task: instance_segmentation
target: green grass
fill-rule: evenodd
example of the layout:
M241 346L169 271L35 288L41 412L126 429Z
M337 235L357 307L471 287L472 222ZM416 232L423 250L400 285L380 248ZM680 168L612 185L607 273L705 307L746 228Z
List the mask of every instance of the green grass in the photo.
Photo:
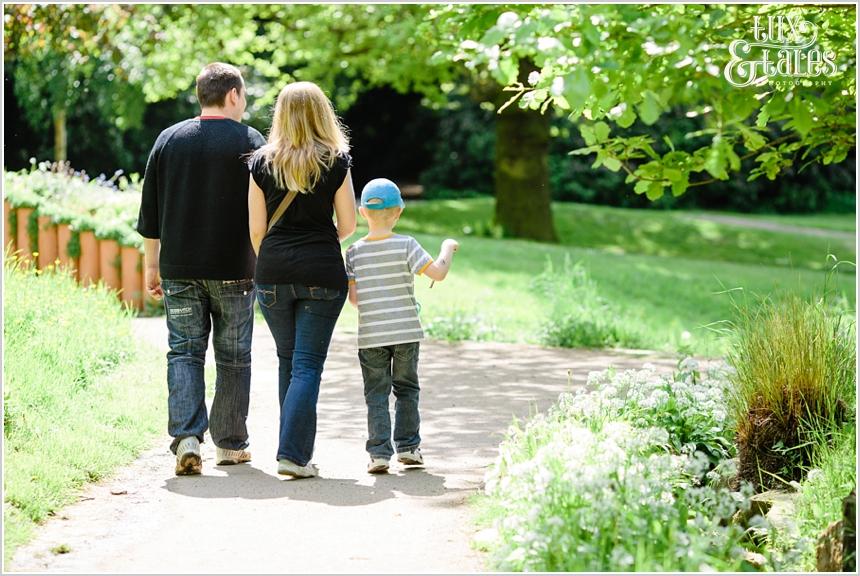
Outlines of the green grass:
M855 261L854 243L838 239L814 237L725 225L720 223L692 218L690 213L678 211L660 211L619 208L568 203L554 203L553 210L555 225L562 245L580 248L591 248L614 254L636 254L724 262L760 264L790 268L821 270L827 267L826 256L834 252L840 259ZM493 198L410 202L398 224L399 230L440 235L453 235L461 239L466 228L476 230L489 225L493 211Z
M842 501L856 486L856 428L853 424L847 427L828 444L820 444L815 459L815 471L803 484L796 502L795 517L800 537L790 537L784 534L775 534L774 545L785 559L785 565L777 566L777 570L789 572L812 572L816 570L815 546L820 535L830 523L843 518Z
M552 312L552 305L533 288L533 280L543 272L548 257L559 268L568 254L573 262L581 261L600 292L644 348L671 351L683 349L714 356L725 352L725 343L707 326L733 318L732 299L721 291L737 287L754 294L789 293L808 296L824 292L827 245L821 238L801 237L758 230L739 230L711 222L693 226L671 213L563 204L553 206L563 243L555 245L508 239L495 239L463 235L463 228L491 218L492 199L481 199L410 202L395 231L414 235L435 258L444 237L455 237L462 243L448 278L430 289L428 279L416 278L416 296L422 306L421 318L425 326L435 318L469 315L477 319L485 338L499 341L540 343L540 327ZM839 266L843 272L829 281L828 289L844 296L847 306L853 309L855 278L852 266ZM356 311L347 303L339 322L341 330L356 331ZM363 224L345 246L367 233ZM854 251L838 252L840 258L854 260Z
M775 222L787 225L846 232L856 232L856 214L821 214L799 215L792 214L790 215L744 215L744 217L752 217L763 220Z
M163 429L166 391L161 353L140 346L131 333L131 316L120 308L116 295L102 289L80 289L69 276L51 272L36 273L19 269L7 261L4 267L4 495L4 562L32 536L35 527L62 507L75 501L82 485L100 479L131 460Z

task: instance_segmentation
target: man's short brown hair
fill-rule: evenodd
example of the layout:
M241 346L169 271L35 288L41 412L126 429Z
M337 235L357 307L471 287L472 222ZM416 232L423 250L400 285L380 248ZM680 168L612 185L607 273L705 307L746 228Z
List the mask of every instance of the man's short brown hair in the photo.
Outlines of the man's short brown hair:
M217 62L206 65L196 79L196 92L199 103L203 107L224 107L226 95L235 87L240 95L244 87L243 79L240 70L234 66L224 63Z

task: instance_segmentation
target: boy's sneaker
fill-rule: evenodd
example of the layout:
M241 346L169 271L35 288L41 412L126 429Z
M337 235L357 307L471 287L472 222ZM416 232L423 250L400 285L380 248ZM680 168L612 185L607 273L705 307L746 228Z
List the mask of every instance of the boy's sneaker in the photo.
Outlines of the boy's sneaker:
M278 459L278 474L290 476L297 478L303 478L316 477L318 474L318 469L314 464L310 463L304 466L301 466L287 459Z
M397 458L399 462L405 465L423 465L424 463L420 448L416 447L406 451L397 453Z
M377 457L371 457L371 460L368 465L367 469L368 473L373 474L377 474L387 472L389 468L389 459L385 458Z
M200 452L199 442L197 438L193 436L189 436L182 439L177 445L175 475L196 475L201 474L202 468L202 462Z
M251 454L245 450L239 449L228 449L216 447L216 465L232 465L249 462L251 461Z

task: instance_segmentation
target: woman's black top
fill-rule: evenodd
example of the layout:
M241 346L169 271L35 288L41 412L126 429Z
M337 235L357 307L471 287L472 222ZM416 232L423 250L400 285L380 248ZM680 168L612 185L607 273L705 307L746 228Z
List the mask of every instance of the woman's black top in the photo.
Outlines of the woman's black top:
M347 290L347 279L336 227L333 221L335 193L343 182L351 163L350 154L339 155L330 169L324 170L311 193L299 193L279 220L265 237L260 247L256 265L255 280L259 284L296 284ZM254 180L264 193L267 211L267 223L288 192L277 186L271 172L271 163L261 156L255 156L250 163L250 170Z

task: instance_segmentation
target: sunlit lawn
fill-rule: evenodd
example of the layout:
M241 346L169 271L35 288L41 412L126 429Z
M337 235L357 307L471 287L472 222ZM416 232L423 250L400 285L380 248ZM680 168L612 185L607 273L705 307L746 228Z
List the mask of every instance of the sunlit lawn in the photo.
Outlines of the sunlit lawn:
M422 307L422 322L462 312L476 317L482 326L493 329L493 340L538 343L541 325L549 313L547 303L532 289L531 280L544 269L547 256L559 265L567 253L574 261L582 260L603 294L622 318L633 325L648 348L677 351L684 331L691 332L690 348L700 354L720 354L723 345L712 330L705 327L732 318L732 299L723 290L742 287L744 293L761 295L787 291L808 294L822 294L827 278L828 239L730 227L710 221L692 222L675 213L563 204L553 207L562 244L555 245L516 240L486 238L463 235L463 228L491 218L491 199L410 202L396 230L415 235L435 257L444 238L451 235L462 242L450 277L430 290L428 279L416 279L416 295ZM854 305L854 269L843 265L843 273L829 280L830 289L843 294L850 307ZM339 323L340 329L355 331L357 315L348 303ZM828 249L842 259L854 260L854 249L843 242ZM351 241L367 232L361 227Z

